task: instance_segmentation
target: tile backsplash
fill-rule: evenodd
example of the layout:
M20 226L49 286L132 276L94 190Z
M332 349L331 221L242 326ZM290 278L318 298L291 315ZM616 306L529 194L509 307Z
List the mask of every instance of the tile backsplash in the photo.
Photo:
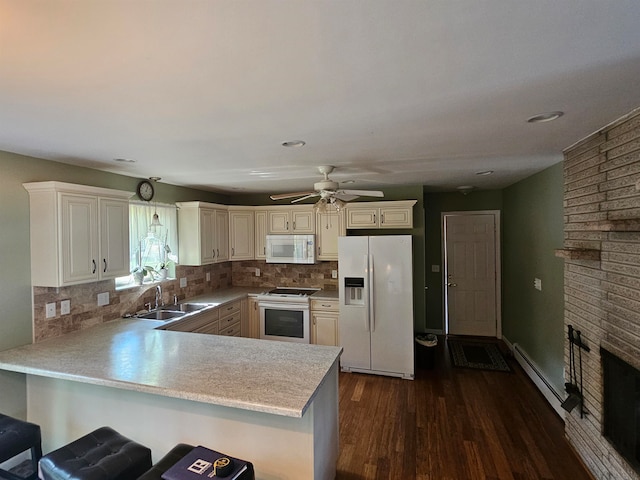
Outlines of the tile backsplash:
M56 288L33 286L34 324L34 343L43 340L86 328L134 313L145 308L145 304L155 300L156 283L119 290L115 289L113 280ZM181 300L219 289L235 286L242 287L268 288L279 286L317 288L337 290L338 280L332 278L332 271L337 271L337 261L320 263L312 265L268 264L264 261L240 261L201 266L176 266L176 279L161 282L164 304L172 303L175 295ZM56 316L46 319L46 303L56 303ZM109 293L109 304L98 307L97 297L99 293ZM65 300L70 300L71 309L69 314L61 315L61 302ZM187 278L187 286L182 289L179 285L179 278ZM206 281L206 273L210 273L210 281ZM256 269L260 269L260 276L256 276Z

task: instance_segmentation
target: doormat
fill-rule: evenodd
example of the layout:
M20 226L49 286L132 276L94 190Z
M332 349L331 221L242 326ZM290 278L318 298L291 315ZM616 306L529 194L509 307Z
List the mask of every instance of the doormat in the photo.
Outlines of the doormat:
M453 364L457 367L496 371L511 372L511 369L505 359L497 345L493 343L477 342L465 340L449 339L447 341Z

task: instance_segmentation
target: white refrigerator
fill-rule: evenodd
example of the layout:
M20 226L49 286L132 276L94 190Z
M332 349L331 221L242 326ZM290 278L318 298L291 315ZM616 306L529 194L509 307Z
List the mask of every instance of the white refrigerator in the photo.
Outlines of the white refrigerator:
M339 237L338 249L339 289L339 337L343 352L341 359L341 370L402 377L408 379L414 379L414 331L413 308L412 241L411 235L382 235L367 237Z

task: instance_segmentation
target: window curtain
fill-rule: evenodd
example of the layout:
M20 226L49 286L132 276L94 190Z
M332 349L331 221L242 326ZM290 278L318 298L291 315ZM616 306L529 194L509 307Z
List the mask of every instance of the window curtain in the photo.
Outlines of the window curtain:
M177 210L176 205L134 202L130 202L130 233L129 237L130 245L130 266L132 271L137 267L151 267L156 270L167 266L167 262L178 263L178 245ZM161 226L151 226L154 213L158 214Z

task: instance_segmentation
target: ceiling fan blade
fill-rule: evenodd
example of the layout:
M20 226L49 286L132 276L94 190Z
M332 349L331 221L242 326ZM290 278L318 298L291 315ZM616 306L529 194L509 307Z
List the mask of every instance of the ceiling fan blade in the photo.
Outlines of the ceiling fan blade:
M381 191L358 190L340 190L339 192L340 194L351 195L361 196L380 197L384 197L384 193Z
M345 202L348 202L358 198L358 195L348 195L343 192L345 191L337 191L334 195L335 198L339 198L341 200Z
M291 201L291 203L295 203L306 199L315 197L320 195L320 193L316 192L312 193L309 193L309 194L297 199Z
M292 193L278 194L272 195L269 197L273 200L278 200L292 198L294 197L310 195L315 193L315 191L306 191L304 192L298 192Z

